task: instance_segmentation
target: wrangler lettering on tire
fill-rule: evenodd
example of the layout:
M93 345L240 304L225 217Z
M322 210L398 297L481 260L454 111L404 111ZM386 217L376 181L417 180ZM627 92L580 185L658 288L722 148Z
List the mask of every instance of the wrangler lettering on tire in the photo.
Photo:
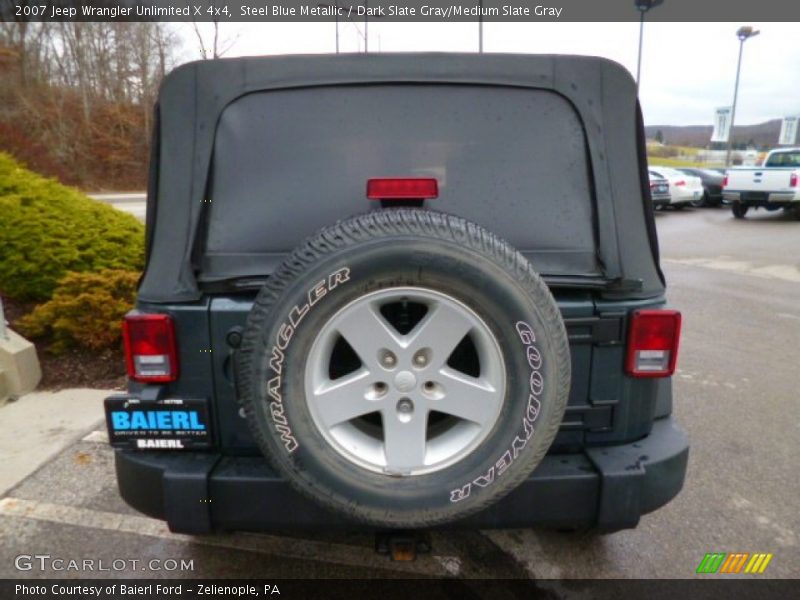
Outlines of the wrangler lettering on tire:
M319 232L295 251L261 289L250 312L235 362L238 393L247 421L264 455L293 486L308 497L350 519L380 527L424 527L456 520L487 507L519 485L537 467L553 440L564 413L570 380L570 363L565 327L549 290L522 255L488 231L460 218L427 210L401 208L361 214Z
M338 270L316 284L308 291L306 303L294 306L289 312L288 318L279 328L275 343L272 348L269 366L274 375L267 381L268 393L272 400L269 405L271 415L274 425L287 452L291 453L298 447L298 443L285 419L281 391L282 374L285 352L294 332L310 309L321 298L341 284L349 280L349 269L345 267Z

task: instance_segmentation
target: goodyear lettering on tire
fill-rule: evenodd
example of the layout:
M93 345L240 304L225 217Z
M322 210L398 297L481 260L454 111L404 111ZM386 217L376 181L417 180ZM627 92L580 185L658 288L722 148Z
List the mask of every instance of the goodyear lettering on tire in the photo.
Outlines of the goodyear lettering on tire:
M511 466L533 436L535 431L534 424L539 415L541 406L540 397L544 390L544 382L541 371L542 363L542 356L536 344L535 334L531 326L525 322L519 320L516 324L516 330L525 349L527 361L530 368L529 385L529 396L525 412L522 419L522 426L509 447L486 472L459 488L450 491L450 499L451 503L457 503L469 497L474 487L483 488L493 483L497 477L502 476Z

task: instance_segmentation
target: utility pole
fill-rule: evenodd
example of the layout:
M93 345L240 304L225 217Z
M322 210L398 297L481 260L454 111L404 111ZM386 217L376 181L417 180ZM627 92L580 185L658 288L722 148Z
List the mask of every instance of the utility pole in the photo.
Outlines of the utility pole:
M338 0L336 0L334 4L318 4L317 6L320 8L330 8L334 10L335 22L335 47L336 55L340 53L339 18L339 11L341 8L338 3Z

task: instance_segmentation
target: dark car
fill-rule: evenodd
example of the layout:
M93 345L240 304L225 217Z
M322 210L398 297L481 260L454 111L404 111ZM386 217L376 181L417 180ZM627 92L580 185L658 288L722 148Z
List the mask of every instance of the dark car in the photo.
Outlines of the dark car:
M701 179L704 191L702 198L698 201L690 203L696 207L709 206L714 207L719 206L723 203L722 192L722 186L724 178L724 173L714 169L688 168L680 167L679 170L689 175L695 176Z
M678 349L680 313L667 307L647 178L644 135L634 82L624 67L602 59L559 56L430 54L242 58L194 63L178 68L164 81L157 104L147 213L146 264L135 307L124 322L129 378L128 392L106 399L107 420L121 495L131 506L181 532L354 528L390 530L434 527L486 528L543 525L609 531L636 526L641 515L668 503L682 488L688 456L688 440L672 416L672 377Z

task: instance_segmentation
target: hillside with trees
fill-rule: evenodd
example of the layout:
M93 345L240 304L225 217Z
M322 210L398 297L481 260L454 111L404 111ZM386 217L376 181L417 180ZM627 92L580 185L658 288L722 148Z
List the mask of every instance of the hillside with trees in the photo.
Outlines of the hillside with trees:
M0 149L14 156L35 171L85 189L143 189L146 181L147 158L153 106L161 79L174 65L177 39L165 23L47 23L17 22L0 24Z
M713 128L711 125L705 126L686 126L654 125L645 127L646 136L668 145L704 148L711 145L710 140ZM735 126L733 134L733 146L737 149L743 149L749 145L761 149L773 148L777 143L781 125L781 119L773 119L760 124Z

